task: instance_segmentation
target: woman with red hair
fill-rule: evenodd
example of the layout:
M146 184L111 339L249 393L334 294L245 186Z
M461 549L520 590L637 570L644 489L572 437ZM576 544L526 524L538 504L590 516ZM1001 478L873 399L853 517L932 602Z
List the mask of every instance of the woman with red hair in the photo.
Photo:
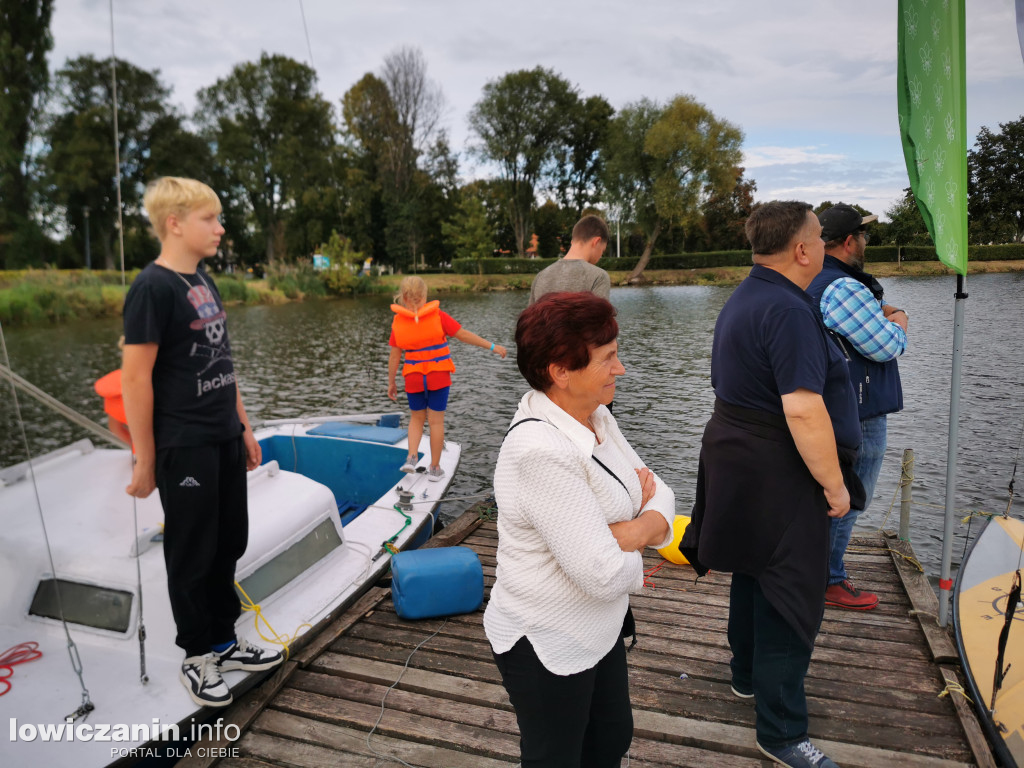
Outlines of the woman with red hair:
M494 488L499 511L496 579L484 617L485 630L520 726L522 768L594 766L618 766L631 741L633 728L623 637L635 633L627 595L643 588L642 548L666 545L673 539L674 493L646 466L624 438L606 406L614 399L616 378L626 372L618 356L616 312L608 301L588 293L548 293L519 316L516 333L518 367L532 388L522 399L501 448L495 469Z

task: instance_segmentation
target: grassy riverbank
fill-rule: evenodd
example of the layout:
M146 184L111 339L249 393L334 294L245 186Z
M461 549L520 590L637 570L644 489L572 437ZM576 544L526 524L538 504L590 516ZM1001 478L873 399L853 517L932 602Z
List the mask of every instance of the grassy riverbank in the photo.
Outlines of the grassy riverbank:
M124 295L119 272L72 270L0 271L0 323L9 327L38 325L121 315ZM327 296L321 284L295 279L250 280L228 275L219 275L214 277L224 300L229 305L273 304ZM529 290L533 274L481 275L444 274L422 274L431 294L440 295L458 293ZM720 267L688 270L648 270L644 276L646 285L737 285L749 271L749 267ZM877 277L952 275L940 262L935 262L871 263L869 268ZM969 263L969 274L1024 271L1024 261L977 261ZM366 287L371 294L395 295L403 275L383 275ZM626 285L627 271L609 271L613 286ZM137 272L125 276L129 285Z

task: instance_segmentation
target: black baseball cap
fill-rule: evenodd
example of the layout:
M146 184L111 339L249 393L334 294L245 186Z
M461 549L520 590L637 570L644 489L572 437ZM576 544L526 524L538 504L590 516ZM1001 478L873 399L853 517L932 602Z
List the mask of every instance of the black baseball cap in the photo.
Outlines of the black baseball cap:
M821 237L826 242L845 238L854 233L869 223L877 221L877 215L862 216L856 209L846 203L840 203L818 214L819 222L823 228Z

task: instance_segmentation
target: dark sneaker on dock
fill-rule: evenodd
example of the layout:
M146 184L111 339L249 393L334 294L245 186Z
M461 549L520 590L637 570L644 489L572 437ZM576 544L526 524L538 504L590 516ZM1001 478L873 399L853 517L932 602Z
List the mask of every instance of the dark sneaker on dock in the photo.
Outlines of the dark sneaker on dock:
M879 602L877 595L854 587L848 579L838 583L829 585L826 590L825 605L855 610L869 610L875 608Z
M755 695L752 689L737 684L734 681L731 685L731 692L738 698L746 700L753 699Z
M779 748L768 749L757 743L758 750L777 764L794 768L840 768L837 764L816 747L812 743L808 738L797 744Z

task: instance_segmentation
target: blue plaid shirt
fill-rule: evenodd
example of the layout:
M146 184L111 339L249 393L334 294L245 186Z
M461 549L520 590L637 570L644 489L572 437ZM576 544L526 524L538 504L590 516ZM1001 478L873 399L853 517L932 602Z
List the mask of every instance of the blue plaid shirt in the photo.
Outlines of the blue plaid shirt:
M897 324L886 319L882 310L883 303L879 302L865 285L852 278L842 278L831 283L822 294L820 308L825 325L845 338L862 356L876 362L885 362L893 360L902 355L906 348L907 338L903 329Z

